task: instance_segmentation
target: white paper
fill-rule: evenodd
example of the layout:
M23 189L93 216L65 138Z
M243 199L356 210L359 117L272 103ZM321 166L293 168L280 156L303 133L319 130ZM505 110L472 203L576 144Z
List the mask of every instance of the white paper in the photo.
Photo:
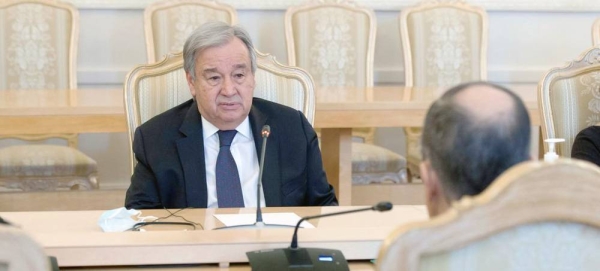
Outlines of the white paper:
M226 226L233 226L254 224L256 221L256 213L250 214L215 214L214 216L219 220ZM296 226L297 222L302 218L294 213L263 213L262 215L264 224L270 224L283 225ZM314 226L306 221L304 221L299 225L303 228L314 228Z

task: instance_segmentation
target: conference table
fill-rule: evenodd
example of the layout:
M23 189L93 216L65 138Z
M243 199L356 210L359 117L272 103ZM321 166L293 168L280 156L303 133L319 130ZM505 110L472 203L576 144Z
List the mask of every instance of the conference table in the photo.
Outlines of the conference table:
M316 91L316 109L314 123L314 128L321 128L321 144L324 166L329 181L335 189L340 205L350 205L352 184L351 127L422 127L425 115L432 101L442 93L445 88L408 88L397 85L362 88L321 88ZM122 90L118 89L83 89L81 90L54 90L0 91L0 135L54 133L96 133L127 132ZM518 88L515 92L523 99L528 109L532 125L540 126L536 87Z
M224 225L214 215L233 214L255 214L255 208L224 208L222 209L194 209L172 210L178 217L172 216L160 221L181 222L186 220L197 223L196 229L183 225L150 225L143 227L144 231L103 232L97 223L103 211L4 212L0 212L2 218L13 223L25 231L43 247L48 255L56 256L61 269L66 267L78 270L94 266L98 270L139 270L145 267L155 270L155 265L169 265L161 267L187 270L191 268L203 270L231 264L231 270L248 270L246 252L289 247L294 228L231 229L223 230L214 230ZM393 231L400 226L408 223L428 220L425 206L409 205L399 205L386 212L376 212L372 211L308 220L315 228L303 228L298 231L299 247L314 247L340 250L351 264L352 270L372 270L373 264L369 261L376 258L382 241ZM262 208L265 216L271 213L293 213L301 217L355 209L358 207L288 207ZM170 214L165 210L143 210L142 216L166 217Z

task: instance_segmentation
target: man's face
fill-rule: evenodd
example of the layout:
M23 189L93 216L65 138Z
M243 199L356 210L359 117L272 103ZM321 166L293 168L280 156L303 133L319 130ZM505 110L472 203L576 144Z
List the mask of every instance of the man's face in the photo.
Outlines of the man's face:
M255 80L251 68L251 63L248 49L239 38L235 37L222 46L208 48L199 53L195 60L195 80L190 73L186 74L191 93L196 99L199 111L204 118L221 130L234 130L248 116L252 103Z

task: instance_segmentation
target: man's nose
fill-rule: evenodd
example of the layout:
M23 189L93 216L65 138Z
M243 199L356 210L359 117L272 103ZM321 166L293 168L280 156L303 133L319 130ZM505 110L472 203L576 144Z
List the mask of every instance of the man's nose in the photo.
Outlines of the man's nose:
M231 96L236 94L235 85L232 78L230 77L226 77L223 82L223 86L221 92L222 95L227 96Z

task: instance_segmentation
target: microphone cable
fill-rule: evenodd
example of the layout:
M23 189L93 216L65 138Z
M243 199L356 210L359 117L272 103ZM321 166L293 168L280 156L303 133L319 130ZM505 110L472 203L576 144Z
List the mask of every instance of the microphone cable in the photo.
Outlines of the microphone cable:
M140 231L141 228L148 225L178 225L191 226L195 231L198 225L203 231L204 229L201 223L194 222L189 220L184 217L176 214L185 209L193 209L188 207L179 209L175 212L171 212L170 210L165 207L162 207L170 214L164 217L160 217L152 221L143 222L139 222L135 224L129 229L126 231ZM158 221L166 219L172 217L182 218L185 222L178 222Z

